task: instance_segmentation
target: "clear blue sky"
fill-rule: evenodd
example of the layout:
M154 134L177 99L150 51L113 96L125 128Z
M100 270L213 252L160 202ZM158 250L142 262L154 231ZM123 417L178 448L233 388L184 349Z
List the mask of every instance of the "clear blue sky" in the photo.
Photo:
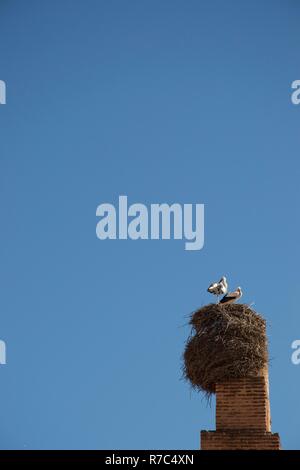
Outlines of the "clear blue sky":
M267 317L272 361L270 368L272 428L280 433L284 448L300 449L299 409L300 366L291 365L291 341L300 338L299 289L299 192L300 108L291 104L291 82L300 78L300 5L298 1L180 0L86 0L16 1L0 0L0 78L7 83L7 104L0 107L0 287L0 338L7 343L7 365L1 367L0 446L4 449L181 448L198 449L200 429L214 429L214 402L211 408L181 380L181 355L190 329L186 326L188 313L210 300L205 288L210 281L226 273L232 287L243 286L245 303L255 302L255 308ZM200 251L185 251L182 241L101 241L96 238L96 207L103 202L116 203L120 194L127 194L131 203L204 203L206 207L205 247Z

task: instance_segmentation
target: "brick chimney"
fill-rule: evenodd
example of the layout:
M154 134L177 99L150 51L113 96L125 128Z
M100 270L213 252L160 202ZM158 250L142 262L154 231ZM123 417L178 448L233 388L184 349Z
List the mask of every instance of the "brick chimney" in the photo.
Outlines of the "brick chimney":
M201 431L201 450L207 450L280 450L280 439L278 433L272 434L271 429L269 392L268 369L266 365L256 377L248 377L221 382L216 384L216 431Z

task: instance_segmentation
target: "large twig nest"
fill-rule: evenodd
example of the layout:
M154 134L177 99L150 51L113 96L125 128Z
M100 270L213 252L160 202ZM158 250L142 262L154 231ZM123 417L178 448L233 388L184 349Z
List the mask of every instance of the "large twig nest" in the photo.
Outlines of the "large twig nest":
M192 314L190 321L192 328L192 334L187 341L183 357L184 361L183 372L184 377L191 383L193 387L208 394L215 393L215 383L229 380L233 378L240 378L248 376L256 376L259 372L268 362L266 331L266 322L262 317L246 305L242 304L231 304L227 305L211 304L201 308Z

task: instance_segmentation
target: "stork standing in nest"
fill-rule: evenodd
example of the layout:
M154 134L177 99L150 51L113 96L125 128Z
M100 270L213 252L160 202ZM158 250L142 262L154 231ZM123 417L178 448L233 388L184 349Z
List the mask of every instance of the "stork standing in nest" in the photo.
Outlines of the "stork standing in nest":
M225 304L229 304L233 303L239 299L242 295L243 294L241 289L239 286L234 292L228 293L221 299L220 304L224 305Z
M219 282L215 282L210 285L207 290L210 293L217 296L217 303L219 303L219 297L220 295L224 295L227 293L228 289L227 279L224 275L220 280Z

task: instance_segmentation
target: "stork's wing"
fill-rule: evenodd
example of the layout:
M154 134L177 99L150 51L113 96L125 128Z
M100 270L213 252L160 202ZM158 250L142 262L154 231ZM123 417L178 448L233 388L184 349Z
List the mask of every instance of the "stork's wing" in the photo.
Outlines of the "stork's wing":
M223 303L228 301L229 300L233 300L239 297L239 293L235 291L236 292L229 293L224 296L220 301L220 303Z

